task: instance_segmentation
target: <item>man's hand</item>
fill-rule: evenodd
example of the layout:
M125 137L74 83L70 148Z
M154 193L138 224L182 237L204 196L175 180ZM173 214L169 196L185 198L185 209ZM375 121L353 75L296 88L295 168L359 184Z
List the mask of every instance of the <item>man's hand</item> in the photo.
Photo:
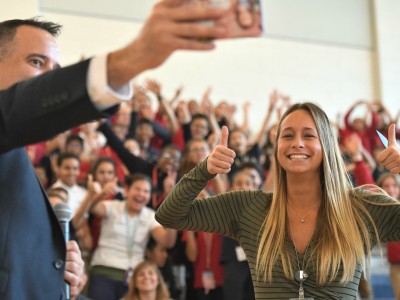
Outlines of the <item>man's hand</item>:
M221 130L221 139L219 143L213 150L207 160L207 169L210 174L226 174L230 172L232 164L236 155L234 151L228 148L228 140L229 132L227 127L223 126Z
M80 293L82 286L81 281L83 281L84 267L84 263L81 256L81 253L77 244L75 241L68 241L66 247L67 245L66 264L65 263L64 279L70 284L70 291L71 297L76 297Z
M400 171L400 148L396 141L396 131L395 124L391 124L388 131L388 147L377 155L377 160L383 165L384 165L387 170L394 174L398 174Z
M157 67L163 63L175 50L210 50L214 48L212 40L227 37L228 31L226 24L217 22L221 18L231 10L209 6L205 6L196 3L186 4L184 0L162 0L156 4L138 36L134 41L127 46L110 54L108 58L107 71L108 84L114 88L120 87L143 71ZM203 24L198 21L211 20L215 21L212 26Z

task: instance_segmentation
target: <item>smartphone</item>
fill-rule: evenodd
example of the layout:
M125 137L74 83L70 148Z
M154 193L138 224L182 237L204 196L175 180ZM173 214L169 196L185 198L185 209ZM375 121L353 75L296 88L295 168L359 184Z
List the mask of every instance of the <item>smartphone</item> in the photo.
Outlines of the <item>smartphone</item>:
M224 8L231 8L230 12L222 19L219 21L224 23L228 27L229 33L228 38L251 37L256 37L261 35L263 26L262 27L261 5L260 0L238 0L234 1L230 0L186 0L190 3L199 3L203 5L207 5ZM212 24L212 21L201 21L205 24Z
M386 137L377 130L376 131L381 141L385 148L389 147L388 146L388 141Z

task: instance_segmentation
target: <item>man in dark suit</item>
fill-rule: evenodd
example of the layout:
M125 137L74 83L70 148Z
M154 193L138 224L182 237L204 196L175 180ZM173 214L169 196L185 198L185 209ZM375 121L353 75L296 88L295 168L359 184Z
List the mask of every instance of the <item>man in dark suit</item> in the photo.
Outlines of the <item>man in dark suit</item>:
M65 130L94 119L108 116L117 110L119 101L131 98L131 89L129 81L143 71L159 66L177 49L208 50L214 47L212 39L226 37L227 29L216 21L212 27L195 21L207 19L219 19L227 12L222 9L193 5L182 5L183 0L163 0L156 5L137 38L125 47L114 52L61 69L59 65L58 48L54 36L59 32L59 26L53 23L30 20L11 20L0 23L0 300L49 300L62 298L61 289L64 279L70 283L72 296L76 296L83 271L83 264L77 244L70 242L65 246L60 228L23 147L28 144L47 139Z

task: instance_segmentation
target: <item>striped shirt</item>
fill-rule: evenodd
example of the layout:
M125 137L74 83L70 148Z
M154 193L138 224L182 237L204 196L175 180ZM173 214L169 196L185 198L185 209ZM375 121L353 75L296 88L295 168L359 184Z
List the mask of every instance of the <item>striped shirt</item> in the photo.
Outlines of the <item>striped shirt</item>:
M243 248L246 254L250 268L255 291L256 300L271 299L284 299L295 298L299 296L299 283L293 279L287 278L284 274L281 261L277 261L273 271L273 282L269 283L262 280L262 276L257 278L255 268L261 228L272 199L272 193L266 193L261 190L255 191L241 191L229 192L199 200L195 199L199 193L214 176L208 173L205 160L184 176L169 194L155 214L158 222L165 226L181 230L202 231L218 233L237 240ZM306 253L304 259L308 278L303 284L306 297L317 299L356 299L361 272L361 266L357 265L353 278L347 284L341 284L340 279L342 274L340 270L337 279L329 283L321 285L317 284L315 268L316 263L311 254L316 243L314 235L310 243L310 248ZM371 204L365 204L377 227L381 241L400 241L400 206L379 206ZM286 243L286 247L295 270L298 267L294 245L288 236ZM383 196L371 197L370 201L393 202L391 198ZM373 231L370 236L375 244ZM301 256L299 261L304 261Z

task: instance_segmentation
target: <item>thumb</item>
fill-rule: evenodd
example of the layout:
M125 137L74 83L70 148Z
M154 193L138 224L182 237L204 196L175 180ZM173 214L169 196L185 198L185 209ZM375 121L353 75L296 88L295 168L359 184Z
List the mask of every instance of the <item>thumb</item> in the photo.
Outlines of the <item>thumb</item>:
M388 130L388 146L391 146L396 145L396 133L395 124L391 124Z
M92 184L93 182L93 175L92 174L88 174L88 181L87 182L88 186Z
M221 138L219 144L219 145L223 146L228 147L228 143L229 131L227 127L228 126L223 126L221 130Z

